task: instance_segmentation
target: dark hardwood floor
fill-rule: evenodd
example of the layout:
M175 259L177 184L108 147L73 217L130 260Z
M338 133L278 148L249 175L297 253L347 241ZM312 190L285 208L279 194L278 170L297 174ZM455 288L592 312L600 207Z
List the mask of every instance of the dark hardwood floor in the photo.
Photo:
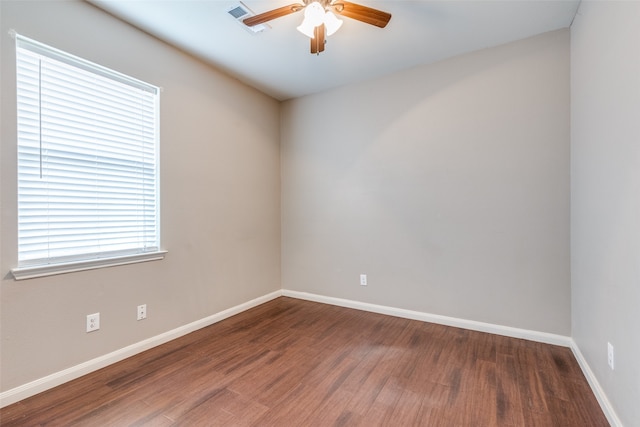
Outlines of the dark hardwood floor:
M287 298L283 297L0 410L2 426L321 426L608 426L607 422L571 351L566 348Z

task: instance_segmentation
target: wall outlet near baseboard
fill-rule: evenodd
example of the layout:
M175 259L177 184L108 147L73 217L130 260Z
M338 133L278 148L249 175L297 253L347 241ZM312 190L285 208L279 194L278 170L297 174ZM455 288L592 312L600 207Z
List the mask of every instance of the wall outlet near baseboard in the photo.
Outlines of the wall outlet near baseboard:
M614 348L612 344L608 342L607 345L607 360L608 364L612 371L613 369L614 371Z
M145 319L147 316L147 309L146 304L142 304L137 307L137 320L139 321Z
M86 320L86 332L92 332L100 329L100 313L95 313L93 314L87 315Z
M367 286L367 275L365 274L360 274L360 285L363 286Z

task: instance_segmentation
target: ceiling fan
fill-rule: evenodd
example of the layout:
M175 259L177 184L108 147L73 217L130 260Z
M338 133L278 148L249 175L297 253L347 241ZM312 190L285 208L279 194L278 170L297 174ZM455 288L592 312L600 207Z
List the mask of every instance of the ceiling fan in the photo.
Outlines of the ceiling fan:
M391 14L376 9L342 0L303 0L304 4L296 3L278 8L244 19L244 24L250 27L297 12L304 10L304 19L301 25L296 28L311 39L311 54L318 54L325 50L325 37L334 34L340 27L343 21L336 17L336 14L350 18L382 28L386 26L391 18Z

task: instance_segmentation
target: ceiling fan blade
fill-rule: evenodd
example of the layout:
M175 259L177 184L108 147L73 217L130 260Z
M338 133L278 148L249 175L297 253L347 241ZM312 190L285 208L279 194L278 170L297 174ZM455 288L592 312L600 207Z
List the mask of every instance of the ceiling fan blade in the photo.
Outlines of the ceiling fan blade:
M311 54L318 54L325 50L325 37L326 31L325 26L326 25L322 24L314 28L314 38L310 39L311 43Z
M389 13L361 5L345 1L339 0L331 5L335 11L341 15L382 28L384 28L390 20L392 15Z
M293 4L274 9L270 11L247 18L243 20L244 24L251 27L260 24L267 22L271 20L285 16L299 11L303 9L305 5L299 4Z

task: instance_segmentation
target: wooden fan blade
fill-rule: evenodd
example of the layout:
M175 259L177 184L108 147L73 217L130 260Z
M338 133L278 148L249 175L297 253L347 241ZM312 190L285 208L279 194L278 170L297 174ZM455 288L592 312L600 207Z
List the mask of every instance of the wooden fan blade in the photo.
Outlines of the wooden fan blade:
M382 28L386 26L390 20L392 15L389 13L361 5L346 1L338 0L337 2L332 4L334 11L341 15Z
M285 6L244 19L243 22L246 25L251 27L260 24L267 22L271 20L285 16L299 11L303 9L305 5L299 4L293 4Z
M322 24L314 28L314 38L310 39L311 41L311 54L318 54L325 50L325 37L326 31L325 26L326 25Z

